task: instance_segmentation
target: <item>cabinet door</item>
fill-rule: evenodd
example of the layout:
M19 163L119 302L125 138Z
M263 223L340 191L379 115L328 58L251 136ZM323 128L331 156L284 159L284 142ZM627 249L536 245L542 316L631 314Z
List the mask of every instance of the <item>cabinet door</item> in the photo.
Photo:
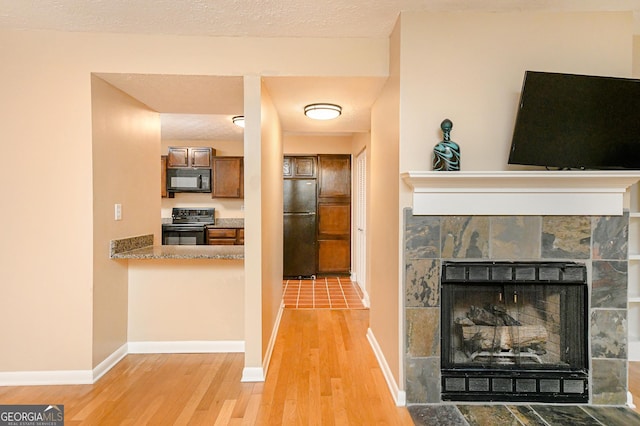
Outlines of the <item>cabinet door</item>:
M350 216L350 203L320 203L318 206L318 273L347 273L350 271L351 258L350 245L350 231L351 227Z
M322 203L318 205L318 235L319 239L328 238L335 238L337 237L348 238L350 234L350 205L342 203Z
M213 156L212 148L204 147L201 148L196 147L192 148L189 148L190 154L190 166L198 168L212 168L212 154Z
M213 157L212 177L213 181L212 194L212 198L242 198L244 194L243 191L243 157Z
M295 157L294 168L294 176L296 177L311 178L316 176L316 157Z
M286 178L316 178L316 156L290 156L288 157L284 157L283 166L283 176Z
M293 175L293 158L291 157L284 157L283 162L283 177L287 178L288 177L292 177Z
M185 147L170 147L168 150L167 163L167 167L172 168L189 167L189 148Z
M228 228L207 228L207 244L212 245L235 245L237 236L236 229Z
M166 155L162 155L161 158L161 196L162 198L166 198L168 194L167 191L166 179L167 157Z
M318 273L348 273L350 270L350 240L320 240L318 243Z
M349 198L351 193L351 168L349 155L319 155L318 160L319 189L318 196L321 198Z

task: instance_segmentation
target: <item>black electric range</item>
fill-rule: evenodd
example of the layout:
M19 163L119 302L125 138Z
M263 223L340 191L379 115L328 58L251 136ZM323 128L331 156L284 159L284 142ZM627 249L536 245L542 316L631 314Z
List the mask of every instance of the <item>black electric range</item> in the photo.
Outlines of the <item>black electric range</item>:
M206 244L206 226L215 224L215 208L174 208L172 210L172 223L166 223L162 225L162 245L202 245Z

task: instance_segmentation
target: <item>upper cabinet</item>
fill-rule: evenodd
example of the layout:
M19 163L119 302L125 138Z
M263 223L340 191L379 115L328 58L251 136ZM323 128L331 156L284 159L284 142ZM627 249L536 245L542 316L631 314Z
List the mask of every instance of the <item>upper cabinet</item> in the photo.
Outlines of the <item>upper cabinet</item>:
M211 168L213 156L215 155L215 150L210 147L168 147L167 166L169 168Z
M351 167L349 155L320 155L318 158L319 165L318 166L319 172L318 195L319 199L325 199L334 198L345 199L349 201L351 193Z
M286 178L316 178L316 156L292 156L290 157L284 157L283 168L283 176Z
M212 179L213 183L212 192L212 198L243 198L244 194L243 165L243 157L212 157Z
M167 198L168 194L167 187L167 175L166 171L167 167L167 156L162 154L161 159L161 197L163 198Z

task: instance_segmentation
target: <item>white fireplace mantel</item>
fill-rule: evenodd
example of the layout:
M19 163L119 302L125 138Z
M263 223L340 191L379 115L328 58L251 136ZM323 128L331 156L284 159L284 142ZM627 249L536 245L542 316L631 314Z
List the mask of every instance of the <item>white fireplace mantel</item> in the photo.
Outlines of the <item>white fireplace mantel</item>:
M413 215L622 215L624 208L624 195L628 188L640 180L640 170L634 171L474 171L470 172L452 171L411 171L400 174L404 181L413 188Z

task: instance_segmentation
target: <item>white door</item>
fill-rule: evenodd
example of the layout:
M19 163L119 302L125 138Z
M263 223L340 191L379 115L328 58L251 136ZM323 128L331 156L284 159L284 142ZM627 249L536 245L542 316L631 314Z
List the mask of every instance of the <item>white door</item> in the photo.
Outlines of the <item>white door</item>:
M365 302L369 302L366 289L366 267L367 263L366 256L366 149L358 154L356 158L356 168L355 173L356 183L355 188L356 192L355 207L355 255L354 259L355 267L355 278L357 283L362 290L365 296Z

